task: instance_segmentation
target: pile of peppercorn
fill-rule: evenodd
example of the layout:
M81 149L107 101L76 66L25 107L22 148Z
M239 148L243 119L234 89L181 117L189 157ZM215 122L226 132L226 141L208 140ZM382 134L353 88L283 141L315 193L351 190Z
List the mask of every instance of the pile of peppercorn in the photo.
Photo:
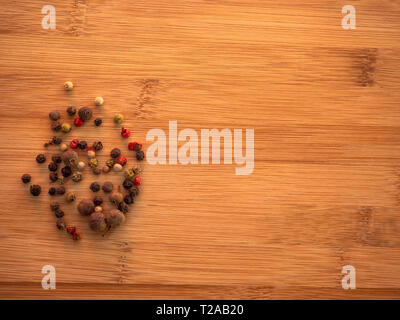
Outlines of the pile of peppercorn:
M63 136L54 136L43 145L48 151L51 146L58 146L58 151L51 155L51 160L48 164L50 186L48 190L49 196L54 197L63 195L66 202L74 202L77 198L74 192L66 190L66 185L71 181L77 183L83 179L82 170L88 165L94 175L106 174L112 170L118 172L124 171L124 178L121 185L114 188L113 182L105 181L102 186L96 181L92 182L90 186L91 191L95 193L101 191L106 194L113 209L109 210L103 210L103 198L97 195L90 199L83 199L78 202L77 211L82 215L90 217L89 223L92 230L103 233L103 234L123 223L129 210L140 190L141 180L140 176L141 170L136 166L123 170L127 165L128 161L119 148L113 148L110 153L110 157L100 169L100 164L95 154L103 150L103 145L101 141L93 141L90 145L86 140L72 139L68 144L63 142ZM65 231L71 235L74 240L78 240L82 237L78 232L76 226L68 225L65 220L65 214L61 207L59 201L51 201L50 208L57 219L56 225L59 230ZM86 106L76 109L73 105L66 108L67 116L74 117L73 125L78 128L89 122L93 115L93 110ZM72 126L68 121L60 122L61 114L57 109L48 113L51 121L51 129L56 132L60 132L64 134L71 132ZM145 156L140 143L136 142L128 142L128 151L133 151L137 161L142 161ZM30 184L30 193L34 196L39 196L42 190L41 186L37 184ZM37 164L44 164L49 156L47 152L36 155ZM123 114L116 114L113 121L117 124L122 124L124 120ZM121 127L121 136L128 139L131 133L129 129ZM21 176L22 183L30 183L32 179L28 173ZM101 97L97 97L93 103L98 107L103 105L105 100ZM68 81L64 85L65 91L70 91L74 88L72 82ZM97 117L93 123L97 127L101 126L103 120ZM81 159L82 154L86 156L86 160Z

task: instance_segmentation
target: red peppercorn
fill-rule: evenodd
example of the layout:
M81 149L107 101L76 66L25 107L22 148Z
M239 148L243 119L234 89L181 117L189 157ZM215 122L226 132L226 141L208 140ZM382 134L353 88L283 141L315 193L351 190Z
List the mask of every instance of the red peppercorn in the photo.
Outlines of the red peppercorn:
M92 147L94 146L87 146L85 150L88 151L95 149Z
M122 166L126 165L127 161L127 158L123 156L119 156L121 157L118 157L117 162L118 163Z
M136 186L141 185L141 178L139 177L135 177L134 179L134 183Z
M72 239L75 240L80 240L81 239L80 234L76 233L78 232L73 232L75 233L72 233Z
M123 127L121 129L121 136L125 138L129 138L130 134L130 130L127 129Z
M66 229L66 230L69 234L73 234L76 233L76 227L72 226L68 226Z
M70 143L70 148L73 149L77 149L79 142L79 140L77 139L73 139Z
M81 127L83 125L83 121L79 118L75 118L74 121L74 125L77 127Z
M137 142L130 142L128 145L128 149L132 151L140 151L142 147L142 144L141 144Z

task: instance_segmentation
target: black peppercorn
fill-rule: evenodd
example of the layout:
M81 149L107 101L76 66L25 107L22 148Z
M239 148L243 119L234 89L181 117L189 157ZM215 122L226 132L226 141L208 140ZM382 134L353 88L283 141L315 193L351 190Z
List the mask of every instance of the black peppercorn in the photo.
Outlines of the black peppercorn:
M58 121L54 121L53 123L52 121L51 128L52 130L57 132L58 130L59 132L62 128L62 126L60 122Z
M66 111L67 111L68 115L70 116L74 116L76 113L76 108L73 106L69 106Z
M70 166L66 166L62 168L61 171L61 172L64 177L68 177L72 174L72 170Z
M65 230L66 228L66 224L64 220L62 219L58 219L56 223L57 228L60 230Z
M48 165L49 172L50 171L54 172L57 171L58 167L56 163L54 162L50 162Z
M56 188L54 187L49 188L49 192L48 190L49 195L53 196L54 195L56 194Z
M55 172L50 172L49 175L49 180L52 182L56 182L58 179L58 174Z
M93 174L98 175L101 173L101 169L97 167L93 167L92 170Z
M111 150L110 155L111 157L115 159L119 157L121 154L121 152L119 148L115 148Z
M60 206L58 202L52 202L50 205L50 207L52 211L56 211L59 210Z
M90 185L90 189L94 192L98 192L100 189L100 184L98 182L94 182Z
M28 174L23 174L21 178L22 182L25 183L29 183L31 180L31 176Z
M56 111L51 111L49 114L49 118L54 121L56 121L60 118L60 114L59 111L58 111L54 110Z
M99 206L103 203L103 199L99 196L95 196L93 200L93 202L95 206Z
M85 141L80 141L78 144L78 148L82 150L86 149L87 145L87 142Z
M132 187L129 191L130 196L134 197L138 195L139 193L139 188L137 186L133 186L135 187Z
M46 160L46 158L44 154L41 154L37 155L36 159L37 163L44 163Z
M133 181L129 179L125 179L123 183L123 187L126 189L129 189L133 187L134 185Z
M64 186L59 186L58 188L57 186L56 193L59 195L63 195L65 192L66 191Z
M93 148L95 151L99 151L103 149L103 145L101 141L95 141L93 144Z
M143 151L140 151L136 152L136 158L138 161L142 161L144 159L145 155Z
M53 155L52 157L52 161L57 164L61 163L62 161L62 157L59 155Z
M39 185L31 185L30 187L30 191L33 196L39 196L41 192L41 186Z
M88 107L83 107L78 110L78 115L81 120L84 121L90 120L92 116L92 110Z
M124 202L129 205L130 204L134 203L134 198L129 194L128 194L124 196Z
M126 213L124 214L128 213L129 209L129 206L124 202L120 202L118 205L118 210L119 210L124 213Z
M102 123L102 119L100 118L96 118L94 121L95 126L100 126Z
M62 143L62 139L63 138L59 137L54 136L52 139L52 143L56 145L58 145Z
M58 218L62 218L64 216L64 212L61 210L56 210L55 212L55 216Z

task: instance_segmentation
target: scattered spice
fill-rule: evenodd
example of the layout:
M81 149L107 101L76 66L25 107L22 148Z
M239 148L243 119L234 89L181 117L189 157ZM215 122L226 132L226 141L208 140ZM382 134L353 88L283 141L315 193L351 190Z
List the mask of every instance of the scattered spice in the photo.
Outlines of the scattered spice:
M94 121L95 126L100 126L102 123L102 119L100 118L96 118Z
M56 182L58 179L58 174L55 172L50 172L49 175L49 180L52 182Z
M78 161L78 155L75 151L71 150L67 150L69 151L65 151L62 155L62 159L65 164L69 166L75 166Z
M104 173L108 173L110 170L111 169L107 166L103 166L102 171Z
M53 172L57 171L58 167L58 165L54 162L50 162L48 165L48 167L49 171Z
M57 218L61 218L64 217L65 213L64 215L64 211L60 210L56 210L58 211L55 211L55 215Z
M141 185L141 178L139 177L135 177L133 182L135 182L133 183L137 186Z
M54 121L53 123L52 121L51 128L52 130L57 132L61 130L62 130L62 126L60 122L58 121Z
M23 174L21 177L22 182L25 183L29 183L31 180L31 176L28 174Z
M96 97L94 102L96 106L102 106L104 103L104 99L100 96L98 97Z
M92 171L94 175L98 175L101 174L101 169L97 167L93 167L92 170Z
M56 225L58 229L63 231L64 230L66 229L66 224L64 220L62 219L58 219L56 223Z
M70 116L74 116L76 113L76 108L73 106L69 106L66 111L67 111L68 115Z
M138 161L142 161L144 159L145 155L143 151L140 151L136 152L136 158Z
M97 182L93 182L92 184L91 182L90 188L93 192L97 192L100 191L100 184Z
M130 134L130 130L127 129L123 127L121 129L121 136L125 138L129 138Z
M110 168L111 168L115 165L116 161L115 159L110 159L106 161L106 165Z
M60 207L59 203L57 202L52 202L50 205L50 209L53 211L55 211L59 209Z
M128 179L125 179L123 183L123 187L128 190L132 188L134 185L134 184L132 180L127 178Z
M123 197L122 193L121 193L118 191L114 191L110 194L109 199L114 205L118 205L119 203L123 201Z
M121 164L117 163L113 166L114 171L118 172L122 171L123 168Z
M59 145L62 143L62 139L61 137L53 136L52 140L52 144Z
M114 122L117 124L122 124L124 120L124 116L121 114L116 114L114 117Z
M77 127L81 127L83 124L83 120L79 118L75 118L74 121L74 125Z
M89 150L87 153L89 159L92 158L93 158L97 155L96 154L93 150Z
M78 161L77 168L79 170L80 170L84 169L85 165L86 164L82 161L80 161L79 163Z
M56 192L58 195L62 195L65 194L66 190L64 186L60 186L56 188Z
M78 115L81 120L84 121L90 120L92 116L92 110L88 107L83 107L78 110Z
M108 181L104 182L102 186L102 190L107 193L108 193L112 192L114 187L112 182Z
M99 206L103 203L103 199L99 196L95 196L93 200L93 202L95 206Z
M99 151L103 149L103 145L101 141L95 141L93 144L93 148L95 151Z
M79 141L78 146L79 149L84 150L87 148L87 142L85 141Z
M100 206L95 206L95 212L102 212L103 210L104 209Z
M118 157L117 162L119 164L122 166L125 166L127 162L127 158L123 156L119 156L121 157Z
M64 143L60 145L60 150L62 151L66 151L68 148L68 146Z
M78 148L79 140L77 139L73 139L70 143L70 148L72 149L76 149Z
M61 171L62 174L65 178L70 176L72 173L72 168L70 166L66 166L62 168Z
M56 188L55 187L51 187L50 189L49 187L48 193L49 195L54 196L56 193Z
M67 133L71 131L71 125L67 123L63 123L61 126L61 130L63 133Z
M56 110L53 110L55 111L51 111L49 114L49 118L53 121L56 121L60 119L60 112Z
M85 200L81 200L78 205L78 210L81 215L87 216L93 213L94 211L94 206L93 202L89 199L83 199Z
M39 185L31 185L30 187L30 191L33 196L39 196L41 192L41 186Z
M88 163L90 167L97 167L98 165L98 160L95 158L91 158Z
M99 232L103 232L107 230L107 224L105 219L105 215L101 212L96 212L90 215L90 228L94 231Z
M65 198L67 202L71 202L75 201L76 197L74 193L72 192L68 192L67 194L66 192Z
M75 172L74 172L71 178L74 182L80 182L82 180L83 176L81 172L77 171Z
M124 196L124 202L129 205L133 203L134 203L134 197L133 197L129 194L128 194Z
M64 89L67 91L71 91L73 88L73 83L70 81L66 81L64 84Z
M52 161L57 164L60 164L62 162L62 158L61 155L53 155L52 157Z
M110 153L111 158L115 158L114 159L118 158L121 154L121 150L118 148L113 148Z
M38 154L36 158L37 163L44 163L46 160L46 158L44 154Z
M143 145L137 142L130 142L128 145L128 149L132 151L136 151L136 152L141 150L142 146Z
M118 210L119 210L125 214L129 212L129 206L124 202L120 202L118 205Z
M125 216L124 215L121 211L117 209L114 209L104 214L106 215L105 216L106 222L107 223L109 227L113 228L118 226L122 224L125 220Z

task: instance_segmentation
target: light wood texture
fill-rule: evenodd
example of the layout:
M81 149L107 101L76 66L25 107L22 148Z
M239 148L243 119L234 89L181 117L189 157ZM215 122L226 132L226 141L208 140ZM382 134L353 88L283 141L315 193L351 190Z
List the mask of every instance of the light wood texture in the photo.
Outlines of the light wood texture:
M357 9L357 30L345 31L341 26L343 1L258 1L254 0L198 1L53 1L57 11L57 31L41 29L41 1L2 1L0 16L0 231L0 298L148 298L239 298L254 299L277 298L399 298L400 294L400 89L400 3L396 1L350 1ZM50 136L48 112L53 109L64 111L68 105L91 105L98 94L107 102L95 112L105 119L104 127L96 129L91 125L72 132L67 139L86 137L89 142L100 136L106 147L99 158L103 163L112 147L126 145L111 119L114 113L122 112L135 140L144 141L147 131L153 128L168 130L168 121L177 119L179 128L255 128L255 170L251 176L235 176L234 165L145 165L143 191L123 227L103 238L90 231L86 219L79 216L74 205L65 205L67 220L78 225L83 234L82 242L74 242L55 228L55 218L48 208L47 184L47 165L37 165L34 159ZM357 269L357 290L344 291L341 287L341 268L349 263ZM57 290L47 292L41 288L42 265L55 265L57 273ZM37 199L30 196L19 177L26 172L32 173L34 181L45 186L45 192ZM85 180L74 188L81 198L89 195L88 185L95 179L86 169ZM63 91L62 83L71 79L77 87L69 94ZM97 179L119 181L116 173Z

